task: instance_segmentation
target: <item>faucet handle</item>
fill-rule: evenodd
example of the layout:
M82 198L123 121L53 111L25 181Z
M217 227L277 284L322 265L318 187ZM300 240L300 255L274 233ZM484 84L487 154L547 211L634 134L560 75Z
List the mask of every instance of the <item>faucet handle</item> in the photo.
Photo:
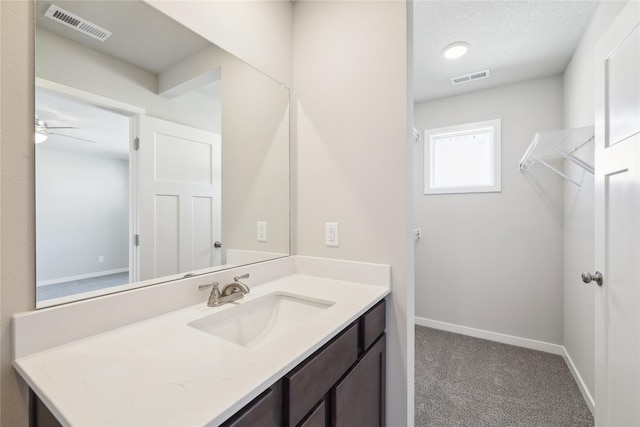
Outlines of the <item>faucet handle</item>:
M219 284L218 282L213 282L213 283L201 285L197 286L200 291L211 288L216 288L220 285Z
M219 289L219 283L217 282L215 282L211 285L213 286L211 294L211 297L214 297L219 298L221 295L221 293Z
M204 291L205 289L214 288L212 289L211 289L211 293L214 293L218 287L219 283L218 282L214 282L212 283L208 283L205 285L198 285L198 290L200 291ZM219 293L220 293L219 289L218 292Z
M250 274L248 273L245 274L240 276L234 276L233 279L235 283L241 279L246 279L250 277Z

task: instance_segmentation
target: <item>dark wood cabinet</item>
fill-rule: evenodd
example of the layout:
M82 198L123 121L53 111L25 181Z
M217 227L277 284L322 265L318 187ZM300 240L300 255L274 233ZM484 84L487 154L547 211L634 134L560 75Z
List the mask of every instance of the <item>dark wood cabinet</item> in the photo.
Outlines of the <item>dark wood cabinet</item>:
M386 338L384 333L386 321L385 304L383 300L364 314L316 352L284 376L281 380L283 413L281 427L385 427L385 370ZM242 418L256 410L251 402L222 426L273 426L261 420L253 424L227 424L229 421Z
M345 427L383 427L385 423L385 356L386 352L385 325L385 304L383 300L367 312L335 338L284 377L285 426L290 427L300 426ZM304 376L306 387L291 386L300 376ZM354 346L357 346L357 354L353 356ZM317 405L320 400L322 409Z
M299 425L301 427L326 427L327 419L326 413L327 411L327 407L323 399L312 411Z
M283 378L285 393L285 425L296 426L323 397L344 374L358 360L358 325L354 323L334 339L287 374Z
M62 425L40 399L31 388L29 391L29 410L30 414L29 423L29 427L62 427Z
M221 427L281 427L283 424L282 415L283 417L283 404L282 381L276 383L248 404L240 411L232 416L230 419L223 423Z
M385 422L385 337L383 334L352 369L333 389L333 427L383 427Z
M382 301L375 306L360 317L359 321L360 325L359 332L360 330L361 352L366 351L378 338L385 331L386 319L386 307L384 301Z

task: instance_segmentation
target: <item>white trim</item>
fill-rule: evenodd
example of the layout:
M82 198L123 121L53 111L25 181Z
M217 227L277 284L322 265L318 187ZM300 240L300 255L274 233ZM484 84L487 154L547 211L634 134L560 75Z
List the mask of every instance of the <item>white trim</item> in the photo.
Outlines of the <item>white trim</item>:
M38 287L50 285L72 281L92 278L109 275L113 274L122 273L129 271L129 267L124 267L124 268L102 271L80 275L71 276L53 279L40 281L37 282L36 285Z
M594 416L595 403L593 398L585 384L567 350L566 347L562 346L563 350L563 354L562 355L582 395L590 411Z
M564 347L561 345L550 343L524 338L463 326L417 317L415 317L415 324L432 328L446 331L488 340L517 346L559 355L564 356L565 352Z
M38 77L35 77L35 83L36 87L56 92L88 102L99 106L106 107L113 110L117 110L122 113L126 113L127 115L146 114L146 109L141 107L129 104L93 93Z
M501 192L501 119L495 119L479 122L469 123L433 129L424 130L424 172L423 191L424 195L445 194L476 193L488 193ZM491 162L490 166L493 176L491 185L475 185L460 187L449 186L447 187L433 187L432 182L433 142L435 138L475 133L487 130L491 132Z
M133 244L134 235L139 233L137 193L137 156L132 143L139 133L140 117L146 114L145 108L123 102L70 86L42 78L35 77L35 86L40 89L76 99L123 115L129 118L130 122L129 149L129 204L130 208L129 219L129 267L124 270L130 272L128 282L133 285L139 281L139 247ZM90 276L73 276L59 279L36 282L36 287L52 284L60 283L71 280L77 280L100 276L103 272ZM37 309L49 306L44 300L36 303ZM73 295L65 297L65 303L79 299L80 297L74 299ZM100 291L104 293L110 292L113 287Z

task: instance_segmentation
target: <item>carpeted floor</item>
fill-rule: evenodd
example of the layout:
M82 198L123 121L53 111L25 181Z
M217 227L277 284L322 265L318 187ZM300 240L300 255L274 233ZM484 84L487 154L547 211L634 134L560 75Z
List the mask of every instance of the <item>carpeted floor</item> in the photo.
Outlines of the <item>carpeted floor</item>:
M129 272L119 273L96 277L36 287L36 300L40 301L67 296L109 287L121 285L129 283Z
M416 326L416 371L415 388L416 404L415 427L438 426L594 426L594 420L569 370L561 356L428 328Z

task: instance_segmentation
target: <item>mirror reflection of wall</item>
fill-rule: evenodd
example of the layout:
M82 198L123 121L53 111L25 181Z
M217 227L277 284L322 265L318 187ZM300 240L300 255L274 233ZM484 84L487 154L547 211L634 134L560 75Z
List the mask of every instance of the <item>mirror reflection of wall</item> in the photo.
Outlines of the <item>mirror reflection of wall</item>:
M126 284L130 282L129 255L129 214L130 210L129 189L129 160L130 118L39 88L36 91L36 102L40 126L36 136L42 140L36 147L36 226L38 234L37 255L37 298L44 300L69 295L80 282L87 291L103 287Z
M103 42L44 16L52 3L36 0L36 136L48 140L36 145L37 289L38 308L221 269L289 255L289 94L286 88L221 49L189 31L140 0L123 1L61 1L54 4L70 16L82 18L113 33ZM257 235L258 223L266 224L266 239Z

